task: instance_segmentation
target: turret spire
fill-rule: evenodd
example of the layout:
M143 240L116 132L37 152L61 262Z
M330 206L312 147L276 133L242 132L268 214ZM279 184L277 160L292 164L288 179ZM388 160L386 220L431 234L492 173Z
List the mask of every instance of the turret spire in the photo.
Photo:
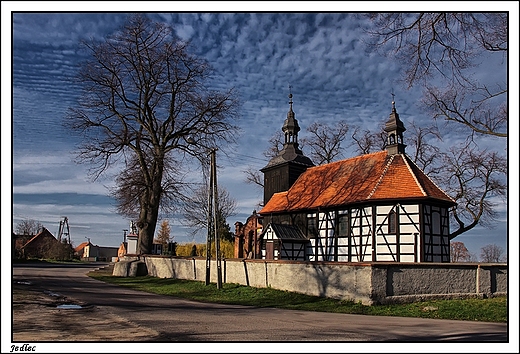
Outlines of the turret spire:
M388 134L387 139L387 148L388 154L404 154L406 145L403 142L403 132L406 131L403 122L399 118L395 105L395 96L392 90L392 110L388 120L385 125L385 130Z
M290 112L294 111L292 109L293 102L292 99L293 96L292 93L292 87L293 86L289 85L289 94L288 98L289 96Z
M295 118L295 114L293 110L293 103L292 86L289 86L289 102L290 106L289 111L287 114L287 119L286 119L282 128L285 137L284 146L288 144L292 144L297 151L298 149L298 132L301 131L297 121Z

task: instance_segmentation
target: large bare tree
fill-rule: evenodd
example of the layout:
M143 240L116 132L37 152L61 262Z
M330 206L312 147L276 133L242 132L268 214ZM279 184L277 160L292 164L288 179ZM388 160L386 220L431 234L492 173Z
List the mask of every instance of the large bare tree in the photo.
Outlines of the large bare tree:
M504 12L480 13L439 13L376 13L368 15L373 19L373 28L368 32L372 35L370 44L396 59L402 64L405 70L404 80L409 88L417 85L424 88L424 102L435 118L442 118L450 122L457 122L477 133L507 138L507 62L508 40L508 14ZM492 77L481 74L490 71L483 59L494 60Z
M209 89L209 79L212 72L210 65L204 60L190 54L188 44L176 38L171 27L152 21L144 15L131 15L121 29L99 42L94 41L83 43L91 58L84 63L79 73L79 81L84 91L77 106L71 108L69 117L70 126L83 134L83 142L78 152L79 161L90 164L92 177L99 178L109 167L123 163L123 169L116 180L117 186L112 192L118 202L119 212L132 217L136 216L139 230L138 254L150 254L160 207L171 206L182 193L182 165L190 155L206 158L201 146L222 146L233 141L237 130L232 120L237 117L237 101L232 89L225 92L214 92ZM195 139L201 144L191 146L187 141L187 136Z
M310 148L311 159L318 165L331 162L342 155L343 151L343 147L341 145L344 140L349 129L349 126L346 121L342 120L331 126L324 123L316 122L312 123L306 130L310 135L302 139L302 143Z
M457 201L458 205L452 212L455 222L455 228L450 237L454 237L478 225L487 226L496 219L497 214L495 202L505 197L506 190L507 160L498 152L478 147L476 136L482 136L503 138L508 136L507 127L508 112L507 107L507 91L508 14L504 12L480 13L376 13L367 15L373 20L370 32L371 38L370 45L401 64L404 70L403 79L408 88L418 87L423 89L423 105L434 119L445 119L447 129L460 128L469 128L468 141L446 151L433 151L426 138L438 139L441 135L429 128L415 129L414 161L428 170L434 179Z
M471 142L463 145L450 148L448 152L442 154L440 174L433 177L458 204L452 211L457 229L449 234L451 239L479 225L489 227L497 219L496 203L506 198L507 190L507 185L504 177L507 173L507 160L495 152L480 149Z

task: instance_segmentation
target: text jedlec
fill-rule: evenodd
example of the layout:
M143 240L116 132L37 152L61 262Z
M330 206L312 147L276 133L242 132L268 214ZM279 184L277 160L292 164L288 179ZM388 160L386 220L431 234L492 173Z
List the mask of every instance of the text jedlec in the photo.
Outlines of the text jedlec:
M9 352L27 352L36 351L36 346L32 346L26 343L20 346L16 345L11 345L11 351Z

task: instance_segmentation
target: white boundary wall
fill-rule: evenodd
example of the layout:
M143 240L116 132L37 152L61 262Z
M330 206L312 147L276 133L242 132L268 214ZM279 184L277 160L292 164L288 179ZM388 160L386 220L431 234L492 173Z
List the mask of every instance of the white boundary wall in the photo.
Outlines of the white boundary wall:
M284 261L272 260L228 259L221 262L223 283L233 283L260 288L265 287L323 297L357 301L369 305L377 303L401 303L434 298L453 298L488 297L507 294L508 284L508 266L503 263L417 263L374 262L358 263ZM205 258L151 256L126 257L115 264L113 276L131 276L136 274L136 262L145 264L148 275L161 278L170 278L205 281ZM212 260L210 275L211 282L217 283L216 262Z

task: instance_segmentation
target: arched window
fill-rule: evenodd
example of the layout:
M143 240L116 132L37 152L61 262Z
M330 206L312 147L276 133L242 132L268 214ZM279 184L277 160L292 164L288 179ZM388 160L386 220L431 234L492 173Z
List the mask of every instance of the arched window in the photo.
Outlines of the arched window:
M388 215L388 234L395 234L397 230L397 216L396 212L392 210Z
M392 133L389 137L389 144L395 144L395 135L393 134Z

